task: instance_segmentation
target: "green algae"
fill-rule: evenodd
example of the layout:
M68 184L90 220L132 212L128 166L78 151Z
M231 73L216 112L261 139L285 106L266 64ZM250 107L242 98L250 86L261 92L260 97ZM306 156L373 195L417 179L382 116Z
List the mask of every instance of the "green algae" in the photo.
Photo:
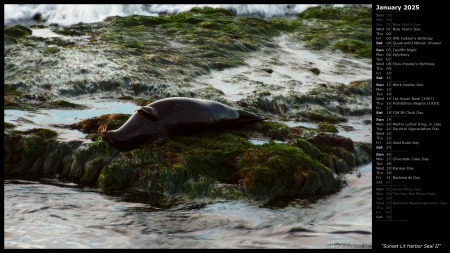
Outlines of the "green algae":
M20 107L20 103L17 102L13 100L9 99L4 99L4 109L11 109Z
M322 72L317 68L311 68L308 70L317 75L318 75Z
M142 49L143 55L151 55L158 53L161 58L158 62L168 66L175 65L195 66L194 72L207 73L211 69L221 69L238 66L244 63L243 55L239 52L248 52L256 50L262 46L271 44L270 38L281 33L280 19L275 24L262 19L235 15L228 10L205 7L206 8L194 8L192 11L154 17L140 16L136 15L125 17L110 17L105 22L110 23L111 27L106 31L100 34L103 40L121 47ZM177 49L179 57L174 61L172 51ZM174 44L181 45L173 47Z
M319 122L318 126L320 130L324 132L337 133L338 131L335 125L332 124L328 122Z
M242 154L245 150L251 146L250 142L244 138L230 133L225 133L218 135L215 133L206 133L198 137L193 136L181 141L186 145L185 151L180 154L180 157L183 161L184 165L188 167L193 173L218 180L222 182L233 182L232 176L235 171L236 164L236 157Z
M322 133L308 140L314 145L324 154L326 154L325 160L329 162L324 162L324 164L328 164L329 167L334 169L337 173L346 173L348 172L357 165L362 165L362 161L364 160L364 162L371 160L371 153L368 153L369 149L364 150L359 148L360 143L358 146L358 152L356 152L355 144L351 139L336 135L337 134L324 134ZM365 154L362 156L360 155Z
M322 49L328 47L338 49L344 52L363 57L372 57L372 33L371 29L372 25L372 12L371 8L357 7L349 7L337 8L318 6L309 8L298 15L298 19L302 21L301 32L297 35L312 49Z
M97 181L98 186L106 190L121 190L126 189L127 185L129 184L131 180L134 176L134 171L129 161L126 157L119 157L114 159L111 163L102 168Z
M4 88L4 108L7 109L11 109L21 107L22 103L23 105L22 99L23 101L28 94L26 92L18 90L15 86L5 85Z
M372 12L371 8L357 7L350 7L336 8L330 7L318 6L316 7L312 7L298 14L299 19L312 19L333 20L337 20L350 21L364 23L371 22L372 18Z
M347 119L345 118L332 113L329 111L325 109L317 111L310 111L303 114L303 116L313 121L320 121L324 122L333 123L347 122Z
M63 100L54 100L56 101L51 101L50 104L54 106L56 108L66 108L75 109L86 108L86 106L81 105L73 103Z
M57 142L53 131L42 129L25 132L5 132L5 176L26 175L35 177L53 175L97 187L108 192L124 192L145 193L152 198L175 198L184 196L190 199L204 198L229 200L238 199L269 199L282 196L301 197L314 196L336 192L343 184L342 180L336 173L347 172L355 166L371 160L366 153L371 152L370 145L354 144L348 139L336 136L318 135L308 140L301 138L295 138L291 145L272 142L262 145L254 145L248 141L248 136L258 133L264 136L272 136L283 128L283 138L290 138L292 130L282 123L274 122L261 122L245 128L226 131L205 132L193 135L164 136L164 143L148 142L140 147L126 152L120 152L98 137L99 126L126 116L103 115L91 119L91 123L84 121L85 131L92 132L97 131L95 141L85 145L75 142ZM18 159L24 156L28 159Z
M58 53L59 51L60 53L60 49L56 47L47 47L43 52L43 54L47 56Z
M56 137L58 134L54 130L46 129L30 129L32 130L24 131L22 132L25 134L32 134L44 138L42 139L52 138Z
M201 14L212 14L220 16L236 16L236 14L232 11L227 9L221 8L203 7L193 7L189 12Z
M99 133L103 129L107 130L116 129L123 125L127 121L131 115L129 114L123 114L120 113L116 114L107 114L92 118L83 120L79 122L67 126L72 129L77 129L85 133Z
M9 27L5 27L5 43L9 34L17 34L21 36L16 45L7 45L5 49L5 74L9 76L34 77L39 71L33 74L29 72L31 64L24 66L13 66L15 52L24 49L44 55L55 60L55 65L60 56L62 60L67 51L101 54L130 73L124 77L114 78L110 77L97 80L85 79L70 80L60 84L54 83L45 95L48 100L54 99L54 94L65 96L74 96L80 94L90 94L102 91L117 91L125 96L146 96L154 93L157 98L175 94L189 95L188 89L180 90L169 85L174 82L181 82L188 84L193 78L207 74L212 70L220 70L243 65L249 53L264 48L269 49L277 46L273 38L282 34L288 34L316 49L331 48L369 58L371 51L371 9L359 7L332 8L326 7L317 7L306 10L295 19L281 18L271 18L265 19L254 17L237 15L230 10L204 7L185 12L156 16L144 16L136 15L124 17L109 17L104 21L90 24L80 23L61 28L52 28L54 32L73 37L81 35L90 36L90 39L61 37L49 38L41 38L34 36L22 36L20 31L27 35L26 30ZM201 97L216 98L221 94L201 93ZM29 82L24 82L22 90L29 92L31 88ZM17 106L17 102L11 99L5 104L12 107ZM90 74L88 70L82 68L81 73Z
M345 91L342 92L346 95L350 95L355 94L363 96L371 96L372 94L372 89L371 82L363 81L352 81L354 82L350 82L348 86L341 88Z
M45 155L45 159L42 165L41 170L42 175L48 177L57 177L62 170L64 166L64 162L67 157L73 152L73 150L79 147L79 143L75 142L58 142L47 147L47 151Z
M261 121L263 122L259 122L253 126L251 126L253 130L254 130L261 133L265 136L278 140L284 140L289 136L290 132L290 128L285 124L280 122L266 121Z
M239 161L238 166L240 168L239 173L242 182L245 186L247 192L252 195L265 196L273 196L296 195L304 196L312 194L320 195L332 193L338 190L340 184L340 179L334 175L334 173L323 165L309 157L302 149L272 142L261 146L249 149Z
M241 102L246 109L262 115L269 113L278 115L279 117L287 119L289 118L293 119L317 122L328 122L334 124L347 121L347 116L353 116L370 115L372 109L371 105L372 85L372 80L360 80L351 82L347 85L339 83L333 84L319 84L305 93L290 92L286 95L273 95L266 90L256 91L245 99L245 103Z
M74 151L64 159L64 167L61 172L61 176L66 178L77 179L91 184L96 181L96 177L102 169L104 165L105 166L109 165L113 159L114 159L118 156L119 152L106 143L99 137L95 142L90 143L85 146ZM99 167L92 167L96 165Z
M43 109L47 108L50 109L83 109L87 108L86 106L69 102L64 100L57 100L49 101L50 97L43 94L38 96L37 100L29 100L32 96L24 92L9 91L4 94L4 105L5 109L11 109L30 110L32 111L38 108Z
M294 140L295 147L296 146L300 148L309 156L316 161L318 161L324 164L326 164L326 161L323 153L314 145L310 142L306 140L303 138L298 138Z
M366 42L354 39L341 39L333 44L332 46L344 52L351 53L365 57L370 57L372 56L371 49L371 43L370 41Z
M6 26L4 29L4 41L7 43L18 43L18 39L19 40L32 34L32 30L27 27L20 25L16 25L12 26Z
M43 175L43 169L46 157L46 154L56 146L57 146L57 142L55 138L57 134L55 131L47 129L32 129L25 131L19 131L15 130L12 132L5 132L4 139L4 175L18 175L22 176L26 175L31 176Z
M8 85L4 85L4 105L5 109L37 110L35 108L62 109L82 109L87 107L85 106L73 103L63 100L59 99L55 100L50 99L51 95L45 92L37 94L32 94L24 91L20 89L20 86ZM51 89L51 84L47 84L41 86L47 90Z
M14 124L8 122L4 122L4 129L12 129L16 127Z

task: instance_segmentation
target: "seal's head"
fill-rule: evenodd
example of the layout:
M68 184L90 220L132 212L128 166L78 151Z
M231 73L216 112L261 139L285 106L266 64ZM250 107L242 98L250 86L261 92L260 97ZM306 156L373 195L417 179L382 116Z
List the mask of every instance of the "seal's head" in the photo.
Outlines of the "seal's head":
M106 131L106 125L105 127L101 132L101 133L103 140L110 144L110 145L115 146L115 140L114 136L113 131Z
M102 137L104 141L108 143L115 148L116 148L123 151L127 151L137 147L143 144L148 140L147 136L125 136L117 130L113 130L107 131L106 130L101 132Z

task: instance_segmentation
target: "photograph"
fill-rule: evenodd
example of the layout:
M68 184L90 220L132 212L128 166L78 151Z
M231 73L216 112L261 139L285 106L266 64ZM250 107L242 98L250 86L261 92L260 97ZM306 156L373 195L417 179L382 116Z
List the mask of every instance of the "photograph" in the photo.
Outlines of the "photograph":
M376 5L368 4L4 4L4 249L356 249L373 249L372 153L373 100L371 92L387 92L387 85L376 90L371 76L378 73L372 65L373 22Z

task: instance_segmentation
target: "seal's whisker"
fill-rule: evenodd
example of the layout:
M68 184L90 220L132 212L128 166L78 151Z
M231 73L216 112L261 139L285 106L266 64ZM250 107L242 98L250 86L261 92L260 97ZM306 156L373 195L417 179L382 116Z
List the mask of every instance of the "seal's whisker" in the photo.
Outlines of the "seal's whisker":
M101 131L101 133L105 132L107 128L107 126L109 123L109 122L105 125L104 125Z

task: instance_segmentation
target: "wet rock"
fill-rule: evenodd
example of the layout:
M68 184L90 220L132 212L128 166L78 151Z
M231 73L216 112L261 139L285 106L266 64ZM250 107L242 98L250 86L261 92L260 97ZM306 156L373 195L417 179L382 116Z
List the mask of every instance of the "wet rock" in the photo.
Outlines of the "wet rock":
M13 85L21 81L25 84L24 91L29 92L36 87L30 84L38 82L42 75L47 76L51 87L51 93L72 96L102 92L102 83L118 83L111 89L119 94L145 97L151 93L164 94L164 85L158 84L172 82L188 82L199 75L203 75L214 69L218 70L243 65L249 52L274 46L272 38L286 32L302 33L307 25L298 25L307 17L301 16L297 19L265 19L235 15L228 10L209 9L205 7L186 12L151 17L135 15L126 17L109 17L104 21L90 24L80 23L63 28L54 29L53 31L67 36L41 39L47 45L57 45L59 49L48 49L43 53L48 57L54 57L55 63L41 71L31 72L42 58L42 48L39 40L23 37L24 41L21 45L26 49L28 59L14 68L5 68L5 85ZM17 61L18 54L6 43L5 54L5 67ZM99 62L98 67L74 66L76 62ZM60 72L67 65L73 66L74 73L70 72L70 78ZM347 9L356 14L355 19L364 13L356 9ZM286 113L279 105L277 109L269 105L270 110ZM7 39L8 32L11 28L5 27L5 43ZM132 84L139 84L140 89L130 89ZM133 80L129 83L118 81L126 78ZM338 11L342 17L347 17L347 13ZM264 68L267 73L273 72L272 68ZM77 82L86 84L72 88ZM85 34L88 38L77 38ZM316 11L327 12L321 9ZM319 22L318 27L323 27ZM18 41L15 37L12 41ZM114 75L109 74L112 70Z
M261 133L265 136L270 137L270 138L282 141L287 139L289 136L291 132L290 128L286 125L282 123L276 122L267 121L263 122L260 122L253 127L256 131Z
M326 109L326 108L316 107L315 108L301 113L301 115L310 120L315 121L319 121L333 123L346 122L347 120L346 118L342 117L337 113L334 113L329 110Z
M245 108L246 107L249 105L242 99L237 102L240 106Z
M355 130L354 127L345 125L338 125L345 131L354 131Z
M318 126L321 131L325 132L338 133L338 130L335 125L332 124L328 122L319 122Z
M85 133L100 133L103 129L107 130L116 129L123 125L128 119L132 115L128 114L108 114L100 116L83 120L79 122L67 126L72 129L78 129Z
M268 73L273 73L273 70L269 68L265 68L262 70Z
M47 47L43 52L43 54L47 56L53 54L55 54L61 51L60 50L58 47Z
M322 72L317 68L311 68L308 70L317 75L318 75Z
M301 38L305 41L307 46L312 49L318 50L329 47L359 56L364 57L371 57L372 40L371 29L372 25L371 14L371 8L351 7L337 8L318 6L307 9L298 15L304 26L302 26L303 30Z
M245 188L251 195L260 195L262 192L265 195L275 196L298 195L303 196L328 194L337 191L342 183L340 178L336 176L333 172L321 164L313 160L300 149L274 143L270 145L253 148L244 153L238 164L239 169L238 173ZM282 159L286 155L291 159Z
M73 126L87 132L94 132L91 137L95 142L82 145L78 142L64 142L56 141L54 132L43 129L38 129L22 132L14 130L13 126L6 129L4 138L5 162L5 177L49 177L57 175L61 178L78 181L87 185L97 186L105 190L142 192L152 196L172 196L187 194L193 197L266 199L283 196L301 197L314 196L336 192L343 186L342 179L335 173L350 170L357 164L368 161L366 153L370 151L371 146L356 144L356 156L351 150L353 142L340 136L320 134L308 140L298 137L291 145L273 142L263 145L253 145L246 139L248 135L258 133L275 138L290 138L292 132L285 124L271 122L262 122L242 131L235 130L230 132L207 132L192 136L166 136L164 144L150 142L137 149L121 153L110 146L100 138L96 138L105 123L109 125L121 115L104 115L92 119L81 121ZM223 187L216 182L226 183Z
M326 146L341 147L351 152L352 152L356 151L354 150L353 141L349 138L344 137L334 134L319 134L313 138L308 141L310 141L314 144L320 147L321 146Z
M32 34L32 31L28 28L24 26L20 25L16 25L12 26L6 26L4 29L4 39L5 43L18 43L18 40Z
M33 20L38 21L38 22L42 20L42 14L40 13L36 13L32 18Z
M264 94L259 94L259 96L256 101L256 107L264 111L267 111L273 113L282 115L288 112L289 110L289 104L288 99L282 96L261 96Z

